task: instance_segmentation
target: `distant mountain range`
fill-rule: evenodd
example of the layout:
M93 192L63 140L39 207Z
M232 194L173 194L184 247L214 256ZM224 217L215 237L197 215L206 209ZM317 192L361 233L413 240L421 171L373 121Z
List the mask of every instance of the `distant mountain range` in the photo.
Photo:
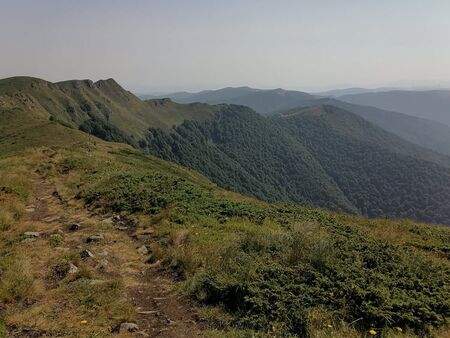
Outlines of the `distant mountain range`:
M211 105L204 103L179 104L167 99L142 100L125 90L112 79L99 81L79 80L52 83L40 79L20 77L0 80L0 133L9 135L8 149L14 149L16 128L33 128L33 121L45 121L81 130L110 141L125 142L163 158L196 170L208 177L221 186L266 200L292 202L361 214L371 217L390 216L450 224L450 158L415 145L379 127L369 120L386 122L383 113L400 119L395 123L402 124L403 115L353 105L332 99L318 97L306 93L281 90L260 91L249 88L228 88L225 92L229 100L238 100L240 105L228 104ZM267 104L281 109L292 104L306 106L263 115L241 104L253 102L255 106ZM210 98L217 93L202 93ZM235 96L244 91L245 95Z
M387 88L372 89L353 88L327 92L314 95L297 91L289 91L281 89L265 90L246 87L228 88L204 91L197 93L182 92L165 95L175 101L181 103L201 102L211 104L222 104L220 103L243 105L247 106L262 114L277 112L295 108L326 104L337 106L352 112L379 126L384 129L420 146L445 154L450 156L450 126L445 123L445 119L438 119L434 118L438 113L421 114L409 113L407 109L402 109L398 106L384 108L365 100L365 98L385 95L384 92L367 94L370 91L381 91ZM395 91L389 93L408 93L432 100L432 92L422 92L418 91L404 92ZM364 94L345 96L338 98L333 97L349 93L359 93ZM447 106L450 112L450 100ZM444 110L442 102L440 110ZM427 103L431 108L433 103Z
M166 95L161 97L167 97L179 103L188 103L199 102L211 104L231 104L244 105L249 107L260 113L264 114L276 111L279 111L297 107L307 100L312 100L320 97L303 92L297 91L290 91L279 88L270 90L256 89L248 87L239 87L235 88L229 87L218 90L209 90L196 93L180 92ZM157 97L143 95L143 99Z
M373 106L381 109L385 109L399 112L413 116L433 120L450 126L450 90L413 91L396 91L379 92L375 93L366 93L341 96L340 99L347 102L363 105Z

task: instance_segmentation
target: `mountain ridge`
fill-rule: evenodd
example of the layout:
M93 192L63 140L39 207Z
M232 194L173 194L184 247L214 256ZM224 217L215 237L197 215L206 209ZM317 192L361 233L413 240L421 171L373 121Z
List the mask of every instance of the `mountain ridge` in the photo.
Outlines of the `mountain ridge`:
M373 106L381 109L385 109L399 112L418 117L430 119L450 126L450 90L406 91L396 90L376 93L367 93L343 96L339 98L346 102Z
M67 81L54 83L33 79L20 78L0 81L0 99L4 108L1 112L3 120L22 118L25 124L34 119L47 123L54 122L89 133L109 141L124 142L198 171L224 187L263 199L298 203L363 214L373 217L385 215L448 223L450 218L442 208L442 201L447 199L449 158L416 146L381 129L352 113L329 105L318 107L319 114L293 119L298 129L285 123L275 115L263 116L242 105L179 104L167 99L141 100L121 87L113 79L94 82L86 80ZM339 162L330 153L328 158L322 156L326 148L336 147L335 154L341 154L347 175L339 176ZM419 190L414 190L415 200L406 199L406 187L412 184L415 176L420 177ZM324 123L322 114L334 114L339 118L332 123ZM291 92L278 89L270 93L291 97ZM409 173L405 182L398 174L398 167ZM418 200L429 208L425 213L418 210ZM307 123L316 134L301 128L301 123ZM385 168L391 175L376 172L374 168ZM378 184L369 183L372 173L377 176ZM309 95L295 93L294 100L300 97L311 99ZM373 135L368 143L363 137L354 137L358 135ZM327 139L332 133L339 142L334 143ZM303 102L313 103L318 101L314 98ZM405 198L404 204L398 202L397 198ZM359 193L362 203L354 195ZM388 202L395 206L389 210ZM443 182L439 187L435 182ZM348 125L342 124L343 119Z

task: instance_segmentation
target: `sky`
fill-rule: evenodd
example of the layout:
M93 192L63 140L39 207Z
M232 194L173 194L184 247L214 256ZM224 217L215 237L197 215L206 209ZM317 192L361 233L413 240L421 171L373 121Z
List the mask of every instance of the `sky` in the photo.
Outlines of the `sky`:
M113 78L126 88L138 93L159 93L183 90L194 91L244 85L261 88L281 88L314 91L350 87L415 86L450 87L450 0L186 0L0 0L0 78L22 75L33 76L52 81L89 78L93 80Z

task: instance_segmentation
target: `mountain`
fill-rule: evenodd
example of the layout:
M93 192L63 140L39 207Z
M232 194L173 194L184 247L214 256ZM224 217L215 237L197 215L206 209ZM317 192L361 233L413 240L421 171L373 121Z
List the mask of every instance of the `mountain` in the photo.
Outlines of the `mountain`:
M372 106L379 108L402 113L422 118L433 120L450 126L450 90L413 91L401 91L398 90L375 93L367 93L341 96L339 99L350 103Z
M76 80L53 83L36 78L22 77L17 77L0 80L0 105L14 109L20 108L26 112L31 112L30 117L38 116L54 120L73 128L80 128L104 139L125 142L136 145L150 126L154 127L165 128L181 123L184 119L203 118L212 113L215 108L204 104L180 105L168 100L157 100L143 101L131 93L125 90L112 79L98 81L94 83L90 80Z
M390 88L378 88L372 89L356 87L352 87L350 88L336 89L322 92L314 93L319 96L330 97L338 97L346 95L360 94L365 93L377 92L390 90Z
M429 119L417 117L392 111L388 111L373 107L357 105L335 100L331 104L342 108L352 112L362 117L368 121L406 140L422 147L450 156L450 127L445 124L434 121Z
M117 121L115 114L125 113L128 95L117 88L117 96L106 100L101 86L70 81L61 86L31 79L16 79L7 89L3 80L0 98L0 327L1 337L111 337L129 329L141 336L176 337L255 337L271 335L282 337L362 337L371 329L390 337L403 335L414 338L427 336L448 337L450 228L402 220L370 219L302 206L265 202L224 190L196 172L147 154L126 144L107 142L77 129L88 116L100 113L96 109L80 108L79 103L105 102L111 110L110 121ZM358 148L367 132L367 143L380 143L385 150L388 135L353 115L331 107L318 107L265 118L245 107L221 106L208 119L199 119L198 126L207 126L218 116L222 117L211 136L217 144L228 144L230 157L239 154L239 147L233 144L233 136L239 136L239 142L249 140L256 130L237 128L240 123L256 124L272 137L258 149L259 138L250 144L256 154L250 161L268 156L267 165L281 161L296 140L311 140L312 144L297 144L298 161L309 162L313 177L297 173L300 180L324 193L337 192L332 180L322 181L326 170L332 173L342 144L349 144L349 152L356 151L354 163L342 160L343 168L350 172L360 165ZM415 173L415 188L433 184L433 173L421 174L412 158L408 168L400 167L405 181L387 183L409 192L408 174ZM290 176L297 169L308 170L306 163L279 164L278 169ZM367 148L363 158L375 169L386 156L369 161L377 153ZM325 142L325 154L317 154L318 161L306 155L317 152L315 142ZM153 109L168 112L169 102L153 101ZM391 151L393 169L403 150L394 146ZM376 195L381 175L373 177L369 189ZM324 170L317 166L328 154L334 156ZM321 140L322 127L330 128L332 138ZM414 190L405 203L420 197ZM128 121L132 122L136 113L130 107ZM66 112L67 99L76 112ZM172 128L164 127L160 131L175 133ZM338 204L350 203L345 199L335 199ZM188 137L187 128L178 138ZM252 152L242 142L243 152ZM420 162L428 173L430 165ZM212 139L203 139L212 147ZM198 155L210 159L206 152ZM265 161L258 163L264 171ZM437 193L430 200L441 198ZM354 173L364 175L364 169Z
M298 91L292 91L281 89L282 88L268 90L249 88L251 87L223 88L224 89L204 91L197 93L188 94L184 93L181 96L180 93L169 94L165 96L179 103L186 103L201 102L211 104L231 104L244 105L249 107L260 113L268 113L278 111L285 110L299 106L306 100L310 100L316 98L316 96L306 93Z
M125 142L167 159L197 170L222 186L245 194L272 201L292 202L361 214L374 217L387 215L450 224L450 217L445 202L449 200L449 158L416 146L381 129L352 113L328 104L310 108L297 114L292 112L263 116L244 106L235 105L179 104L167 99L143 101L122 88L113 80L93 82L88 80L54 83L32 78L13 78L0 81L0 96L2 125L0 130L16 140L7 147L12 150L15 144L20 144L19 135L9 134L9 121L22 121L22 128L34 129L33 121L45 121L50 125L55 122L67 127L81 130L110 141ZM292 94L275 90L277 96ZM319 109L317 114L306 113ZM325 155L329 148L334 152ZM302 123L309 128L301 129Z
M450 153L450 127L442 123L427 119L420 118L405 114L392 111L383 110L375 107L358 105L330 98L325 98L321 99L309 100L303 102L299 107L305 107L317 105L332 105L347 110L388 131L412 143L448 156Z
M229 106L215 114L213 118L202 121L186 121L171 130L150 129L147 141L149 151L165 159L170 160L199 171L221 185L246 194L273 201L279 200L321 206L338 210L354 211L372 217L387 215L392 217L411 218L450 224L450 212L446 206L450 196L450 177L449 158L429 152L387 132L350 112L333 106L322 106L306 108L264 117L244 107Z
M333 105L352 112L379 126L384 129L420 146L433 150L446 155L450 155L450 126L430 119L413 116L407 112L403 113L376 108L369 105L354 104L334 98L350 92L355 93L377 92L385 90L385 88L374 89L352 88L313 95L296 91L288 91L281 89L267 90L255 89L247 87L239 87L237 88L228 88L212 91L205 91L198 93L181 92L166 95L175 101L182 103L202 102L212 104L218 104L222 103L244 105L249 107L260 113L265 114L296 108L325 104ZM141 96L150 97L154 98L154 96Z

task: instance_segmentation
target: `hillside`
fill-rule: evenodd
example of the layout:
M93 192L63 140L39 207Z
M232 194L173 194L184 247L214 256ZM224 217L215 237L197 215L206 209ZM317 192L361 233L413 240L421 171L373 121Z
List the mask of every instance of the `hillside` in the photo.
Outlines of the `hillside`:
M163 158L197 170L222 186L258 198L273 201L292 202L361 214L372 217L386 215L449 224L450 219L444 203L448 200L450 158L417 147L378 128L345 111L334 112L335 119L314 129L316 135L307 130L296 133L282 115L264 117L245 107L236 105L180 104L164 99L143 101L126 91L113 80L89 81L68 81L54 84L38 79L22 77L0 80L2 129L19 144L25 141L19 139L9 124L21 121L20 128L31 130L38 123L44 122L48 125L53 121L65 126L87 132L109 141L124 142L146 150ZM342 158L322 157L330 146L340 147L336 151ZM292 120L298 123L312 123L302 116ZM410 174L400 177L398 173L406 168ZM236 95L236 89L229 88L227 96ZM354 149L361 155L355 159ZM239 91L252 89L239 87ZM346 134L341 138L343 129Z
M450 127L445 124L434 121L429 119L412 116L407 114L384 110L373 107L356 105L340 101L334 101L330 104L352 112L362 117L368 121L410 142L448 156L450 155Z
M450 266L448 260L450 231L445 227L384 219L373 220L292 205L270 204L222 190L197 173L143 153L123 144L106 142L48 119L43 109L33 116L26 108L1 105L0 139L0 335L10 337L51 336L106 337L112 336L187 337L328 337L355 338L368 335L370 331L386 337L444 337L448 335ZM303 111L290 116L312 115L317 112ZM248 110L248 120L260 116Z
M221 185L263 199L275 201L279 200L321 206L338 210L354 211L371 217L386 215L394 217L411 218L450 224L450 215L446 204L450 197L450 171L448 158L430 153L378 128L352 113L330 106L303 109L300 114L296 110L278 115L265 117L245 108L230 106L214 115L213 119L202 121L187 121L171 130L151 129L147 138L148 150L159 156L199 171Z
M369 91L361 88L352 88L347 90L326 92L313 95L297 91L289 91L281 89L267 90L256 89L247 87L238 87L192 93L183 92L164 95L177 102L184 103L200 102L212 104L224 103L228 104L245 105L262 114L273 113L296 108L326 104L339 107L356 114L386 130L410 142L446 155L450 155L450 126L444 123L435 121L431 117L419 114L415 115L406 108L402 110L384 109L376 108L377 105L371 102L362 100L357 104L350 103L353 97L357 101L358 96L348 96L342 95L348 92L365 93ZM432 97L433 104L439 104L438 98ZM386 91L386 89L381 88L371 91L376 92ZM331 98L343 96L343 101L339 98Z
M445 155L450 155L450 127L444 124L429 119L421 118L405 114L392 111L383 110L375 107L353 104L335 99L323 98L321 99L309 100L302 103L299 107L305 107L317 105L330 105L344 109L357 115L389 132L394 134L412 143Z
M450 90L414 91L397 91L388 91L376 93L367 93L351 95L346 95L339 98L339 99L350 103L373 106L382 109L394 111L422 118L433 120L450 126Z
M214 107L200 104L185 105L181 106L169 100L157 100L143 101L121 87L112 79L98 81L94 83L90 80L76 80L54 83L39 79L26 77L17 77L0 80L0 105L5 108L18 109L28 113L30 119L37 117L55 120L67 126L83 130L91 133L104 139L130 143L136 145L149 127L167 128L180 123L185 119L202 118L208 116L214 111Z

